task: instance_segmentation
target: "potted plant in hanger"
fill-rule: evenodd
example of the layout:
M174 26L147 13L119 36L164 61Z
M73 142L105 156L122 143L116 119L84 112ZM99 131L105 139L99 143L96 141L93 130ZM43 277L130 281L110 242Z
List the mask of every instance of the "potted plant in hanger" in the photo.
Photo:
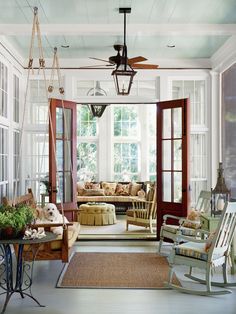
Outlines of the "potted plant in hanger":
M27 225L31 224L35 217L35 209L29 206L24 204L25 205L19 205L15 207L13 206L0 205L0 238L3 239L10 239L15 238L22 237L27 226Z

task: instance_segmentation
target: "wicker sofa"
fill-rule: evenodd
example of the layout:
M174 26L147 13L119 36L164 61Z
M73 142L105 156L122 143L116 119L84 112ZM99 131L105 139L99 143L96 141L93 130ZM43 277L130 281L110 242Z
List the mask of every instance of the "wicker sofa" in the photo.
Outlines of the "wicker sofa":
M137 182L133 183L129 182L108 182L102 181L104 182L77 182L77 193L78 191L77 200L78 208L82 204L90 202L100 202L107 203L115 205L116 213L125 213L127 209L132 208L132 200L136 197L145 197L146 185L144 182Z

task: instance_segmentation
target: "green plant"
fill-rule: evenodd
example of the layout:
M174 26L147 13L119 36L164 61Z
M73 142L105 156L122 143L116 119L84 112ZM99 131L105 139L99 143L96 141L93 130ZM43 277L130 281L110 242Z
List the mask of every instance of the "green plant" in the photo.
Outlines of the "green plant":
M29 224L33 221L35 212L35 209L27 205L17 205L16 207L12 206L10 206L0 205L0 230L3 230L7 228L11 228L14 229L15 234L16 234L23 230Z

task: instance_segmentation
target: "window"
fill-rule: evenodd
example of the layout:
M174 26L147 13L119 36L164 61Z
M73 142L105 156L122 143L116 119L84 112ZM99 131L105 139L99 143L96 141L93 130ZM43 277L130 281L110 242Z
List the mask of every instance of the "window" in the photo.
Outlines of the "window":
M0 116L6 117L6 119L8 115L7 108L7 99L8 81L8 70L6 66L2 63L0 61Z
M0 126L0 200L1 200L3 196L8 196L8 129L4 128Z
M20 179L19 181L20 175L20 165L19 161L20 147L20 133L16 131L14 131L13 134L13 173L14 191L14 196L18 196L20 193L19 189Z
M149 146L148 153L148 172L149 180L152 181L156 181L156 104L152 105L148 105L148 124L147 122L148 130L148 142Z
M37 193L36 197L39 197L40 187L43 189L40 185L40 181L46 178L47 180L49 171L48 164L49 153L48 148L48 134L44 133L28 132L26 135L26 143L29 143L24 151L24 165L27 165L24 170L26 178L26 189L30 187Z
M97 119L92 116L88 107L84 105L78 106L77 113L77 133L78 137L77 152L77 177L78 181L94 181L98 180L98 126Z
M113 145L114 153L113 170L113 174L114 180L123 181L138 180L140 176L139 157L139 141L138 115L137 106L123 106L115 106L113 110L114 127L113 132Z
M207 170L207 166L208 162L207 153L208 125L207 127L207 111L205 91L205 80L173 80L172 83L172 99L186 98L190 98L190 103L191 107L190 114L191 112L190 123L191 127L190 148L190 160L191 196L191 200L193 204L195 203L201 190L207 189L207 179L208 175Z
M20 123L19 122L19 79L15 74L13 77L13 108L13 118L14 122Z

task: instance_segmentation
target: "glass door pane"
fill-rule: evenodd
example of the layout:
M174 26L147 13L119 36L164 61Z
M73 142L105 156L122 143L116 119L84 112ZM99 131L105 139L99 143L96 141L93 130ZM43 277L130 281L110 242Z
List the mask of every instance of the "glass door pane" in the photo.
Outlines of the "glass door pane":
M157 236L160 230L163 219L163 215L168 214L186 217L189 204L189 194L188 161L188 155L189 121L189 103L188 99L180 99L171 101L161 102L157 104L158 108L157 123L157 148L158 152L157 157L157 225Z
M76 104L68 101L63 101L56 99L52 99L51 102L50 107L52 119L52 126L53 132L50 132L50 159L49 157L50 165L50 182L52 182L52 191L50 197L50 202L57 202L59 207L62 203L64 209L69 209L76 208L76 175L77 171L76 140ZM53 145L55 145L55 154L54 152Z

